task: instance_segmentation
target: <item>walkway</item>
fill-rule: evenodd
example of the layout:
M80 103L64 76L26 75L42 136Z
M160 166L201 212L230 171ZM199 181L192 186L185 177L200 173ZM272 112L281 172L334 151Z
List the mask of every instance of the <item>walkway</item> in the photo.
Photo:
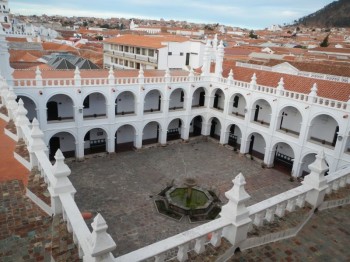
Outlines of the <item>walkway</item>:
M0 183L2 182L16 179L22 181L26 186L28 182L28 177L29 171L24 167L15 159L13 155L16 143L10 138L4 134L4 130L6 123L4 120L0 119Z

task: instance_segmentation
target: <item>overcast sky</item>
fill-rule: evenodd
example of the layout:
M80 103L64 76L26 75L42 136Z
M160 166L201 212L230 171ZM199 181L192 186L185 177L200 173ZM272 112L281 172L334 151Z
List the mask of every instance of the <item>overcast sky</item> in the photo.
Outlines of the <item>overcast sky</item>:
M281 24L288 23L303 16L314 12L332 2L331 0L216 0L126 0L122 1L114 0L101 0L99 1L85 0L9 0L12 13L27 14L38 14L76 16L89 16L109 18L110 17L120 17L131 18L133 17L144 18L184 20L193 22L214 23L257 29L267 27L273 24Z

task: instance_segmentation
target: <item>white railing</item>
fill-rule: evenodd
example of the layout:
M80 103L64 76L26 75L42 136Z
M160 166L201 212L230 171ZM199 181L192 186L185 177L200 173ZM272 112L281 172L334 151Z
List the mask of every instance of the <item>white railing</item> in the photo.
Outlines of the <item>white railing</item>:
M348 77L332 75L319 73L301 71L294 73L288 72L284 72L282 73L294 75L311 78L322 80L332 81L337 82L346 83L350 83L350 78ZM239 62L236 62L236 66L254 69L266 71L274 71L272 67L265 66L252 64Z
M116 78L111 80L106 78L83 78L77 82L73 79L45 79L38 81L34 79L23 79L13 80L13 86L18 87L71 87L75 86L79 87L84 86L99 86L122 85L134 85L139 83L150 84L159 84L164 83L167 81L165 77L144 77L142 83L139 77L126 77L122 78ZM305 102L312 101L316 104L327 107L344 110L348 108L347 102L339 101L321 97L310 97L308 94L285 90L281 90L280 96L291 99ZM249 89L251 88L251 83L234 80L231 83L227 78L217 77L208 78L211 82L226 85L228 88L233 86L238 88ZM202 83L206 81L205 77L201 76L190 77L188 76L171 76L169 82L170 83L181 83L194 82L194 84L200 82ZM255 85L251 92L260 92L272 95L277 95L277 89L274 87L259 85Z
M211 234L211 241L210 241L213 246L218 246L220 243L223 229L231 224L231 222L222 218L220 218L202 225L190 230L186 231L174 236L153 244L119 257L114 261L121 262L138 261L142 261L146 259L153 258L157 259L162 258L162 262L166 251L178 248L177 257L179 261L184 261L183 258L187 257L187 253L190 248L190 242L195 241L194 249L197 253L201 253L205 249L205 245L208 239L208 234Z
M272 223L275 214L280 217L284 216L286 210L290 212L294 211L297 206L301 208L305 205L305 201L307 193L312 190L311 186L303 185L296 188L290 190L248 207L250 217L255 225L259 226L263 225L263 221L265 220Z

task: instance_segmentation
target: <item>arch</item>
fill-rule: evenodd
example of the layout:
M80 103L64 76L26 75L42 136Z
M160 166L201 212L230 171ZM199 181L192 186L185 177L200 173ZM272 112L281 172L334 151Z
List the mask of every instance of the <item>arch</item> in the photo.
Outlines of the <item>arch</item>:
M118 95L115 100L115 115L117 115L121 116L126 115L135 114L136 110L136 97L134 93L130 91L124 91L119 94Z
M159 122L155 121L150 121L144 126L142 136L142 145L146 145L153 144L160 142L160 136L161 126Z
M312 118L310 122L310 126L308 134L308 139L310 142L318 144L332 148L334 148L338 140L339 124L335 118L328 114L319 114Z
M229 102L229 107L228 112L234 116L235 116L239 118L244 119L247 111L247 104L246 99L243 94L239 93L235 93L231 95Z
M162 100L163 96L161 91L156 89L152 89L145 94L144 101L144 108L143 112L146 113L158 112L162 111Z
M133 150L136 146L136 130L134 126L129 124L128 124L120 126L116 131L115 134L115 152L121 152Z
M227 144L233 147L234 151L236 151L240 148L242 136L242 132L240 127L236 124L232 123L233 124L229 124L226 128L224 145L225 144Z
M35 118L37 118L37 104L36 104L34 99L30 98L29 96L23 95L18 95L16 101L18 102L21 98L24 104L24 108L28 111L27 116L30 122Z
M83 101L83 115L84 119L94 119L98 117L103 117L103 118L107 116L107 100L104 94L100 92L93 92L87 95L86 95Z
M250 133L247 140L248 146L248 154L252 155L251 156L251 157L255 157L260 159L263 160L265 155L266 145L266 141L263 135L260 134L255 132Z
M269 128L271 119L272 108L270 104L267 100L263 99L257 99L253 104L252 108L253 112L251 115L251 122L258 123L264 126L268 126Z
M173 111L178 110L185 109L185 97L187 97L186 91L182 88L180 87L173 89L169 96L169 111Z
M58 94L51 96L47 101L46 105L47 113L47 121L70 121L74 120L74 103L72 99L69 95L63 94Z
M278 116L277 125L276 129L286 134L290 135L299 136L300 134L301 125L303 120L302 114L298 108L294 106L284 106L279 112Z
M273 162L274 168L282 172L289 174L291 174L293 167L293 163L295 156L294 150L292 146L285 142L278 142L274 144L272 148L276 149L271 153L274 154L274 160Z
M84 140L84 153L85 155L103 152L107 152L107 148L108 134L105 129L101 128L93 128L91 129L85 133Z
M194 108L205 107L207 102L206 96L207 98L207 90L203 87L199 87L195 89L192 95L192 102L191 107Z
M176 118L169 122L167 129L167 141L176 140L180 139L181 138L183 133L184 121L180 118Z
M305 154L302 159L302 164L300 170L300 174L297 175L303 177L304 177L310 173L311 172L309 168L307 167L311 164L316 160L316 157L317 153L315 152L310 152L306 154ZM329 165L326 159L325 160L328 167ZM328 171L327 171L325 175L328 175Z
M200 116L202 115L198 115L193 117L190 123L190 127L189 134L190 137L199 136L202 134L202 128L203 124L205 121L204 117Z
M210 126L210 129L209 136L215 139L220 141L221 133L222 124L221 123L219 119L215 117L211 117L208 122Z
M225 110L224 109L225 101L225 96L224 91L219 88L217 88L213 90L210 97L210 107L213 108L217 109L221 111Z
M63 131L56 133L50 137L49 143L49 156L50 160L53 160L57 150L60 149L62 152L65 158L75 157L76 155L76 140L75 135L68 131Z

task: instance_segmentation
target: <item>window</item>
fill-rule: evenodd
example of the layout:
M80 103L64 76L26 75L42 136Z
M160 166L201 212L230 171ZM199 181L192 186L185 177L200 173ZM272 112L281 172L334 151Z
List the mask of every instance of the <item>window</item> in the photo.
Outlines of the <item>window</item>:
M184 102L184 93L185 92L181 91L180 102Z
M180 56L183 56L185 54L182 52L180 52Z
M146 49L142 48L142 55L144 55L145 57L146 53Z
M130 61L130 67L133 68L134 68L134 62Z
M128 60L124 60L124 65L127 66L128 66Z
M124 46L120 46L120 51L123 51L124 50Z
M168 52L168 56L172 56L172 52Z
M125 46L124 49L125 52L129 52L129 47L127 46Z
M140 48L136 48L136 54L140 54L141 50L140 52Z
M150 49L148 51L148 56L153 57L154 57L154 50Z
M85 108L89 108L89 96L88 96L84 99L83 106Z

